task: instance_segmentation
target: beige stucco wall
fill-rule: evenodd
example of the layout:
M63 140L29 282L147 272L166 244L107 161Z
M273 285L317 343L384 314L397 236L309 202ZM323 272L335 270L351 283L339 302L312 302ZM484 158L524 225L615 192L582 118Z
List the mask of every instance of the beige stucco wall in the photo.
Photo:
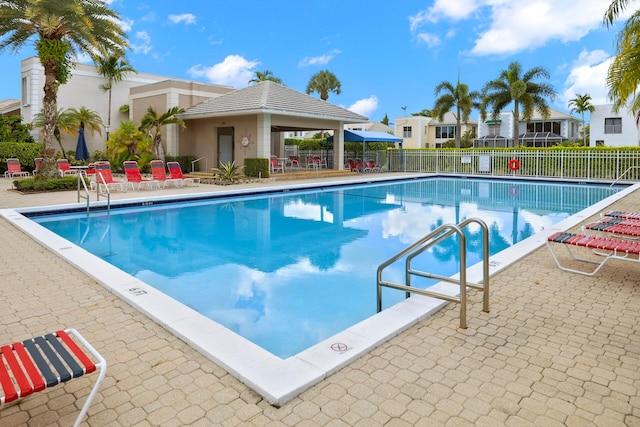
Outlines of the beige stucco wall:
M233 128L233 160L239 165L244 164L244 158L267 158L271 155L284 157L284 131L278 131L282 128L293 127L323 130L331 130L338 131L335 121L306 118L265 114L254 114L245 116L235 116L219 118L207 118L191 120L185 120L186 129L181 131L179 136L180 140L179 155L192 155L198 158L206 156L206 160L199 161L201 171L219 166L218 137L221 128ZM334 158L334 165L342 167L343 162L343 153L339 150L335 150L337 158ZM246 137L250 143L246 147L242 146L241 141ZM341 139L335 143L341 143ZM339 129L341 134L343 129Z
M149 105L154 105L160 114L170 107L179 106L186 109L206 99L235 90L229 87L182 80L173 80L168 77L139 72L127 74L121 82L114 84L112 92L110 132L116 131L122 121L132 119L138 124ZM108 94L99 88L106 81L97 71L96 66L77 63L67 84L60 86L58 93L58 109L77 108L82 106L97 112L106 126L108 119ZM32 122L34 115L42 109L44 70L37 57L31 57L21 61L21 114L26 123ZM167 154L178 154L178 128L173 125L163 130L163 139ZM106 133L104 128L102 134L86 135L88 149L90 153L98 150L103 151L106 147ZM77 135L63 134L63 144L65 151L75 150ZM118 112L119 108L126 104L131 106L129 115ZM35 140L41 141L40 129L34 131Z

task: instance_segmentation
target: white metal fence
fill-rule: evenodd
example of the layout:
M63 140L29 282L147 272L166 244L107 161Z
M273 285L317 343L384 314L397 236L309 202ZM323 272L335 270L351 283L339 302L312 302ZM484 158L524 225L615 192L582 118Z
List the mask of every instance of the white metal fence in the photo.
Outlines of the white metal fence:
M385 152L385 170L400 172L423 172L445 174L491 175L570 179L636 181L640 179L640 151L628 150L608 150L604 151L586 150L517 150L513 151L485 150L390 150ZM381 152L377 153L378 160Z

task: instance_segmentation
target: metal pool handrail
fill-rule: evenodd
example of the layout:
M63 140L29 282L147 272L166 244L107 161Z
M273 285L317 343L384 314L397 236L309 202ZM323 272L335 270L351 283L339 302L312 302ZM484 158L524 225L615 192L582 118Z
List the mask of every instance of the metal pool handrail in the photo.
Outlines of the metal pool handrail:
M640 168L640 166L631 166L626 170L609 186L611 187L614 185L624 177L630 170Z
M460 302L460 328L466 329L467 325L466 318L466 293L467 287L483 290L483 312L489 312L489 255L488 228L482 220L477 218L470 218L457 225L451 224L444 224L418 241L398 253L380 265L377 270L377 312L382 311L382 286L405 291L407 299L413 293L453 302ZM412 259L455 233L459 236L460 246L460 271L458 280L435 274L411 269ZM468 283L466 277L466 237L462 229L473 222L479 224L483 231L483 277L482 284ZM460 288L459 296L455 297L432 291L411 287L411 275L440 280L449 283L458 283ZM407 255L405 266L405 284L403 285L382 280L382 273L385 268Z

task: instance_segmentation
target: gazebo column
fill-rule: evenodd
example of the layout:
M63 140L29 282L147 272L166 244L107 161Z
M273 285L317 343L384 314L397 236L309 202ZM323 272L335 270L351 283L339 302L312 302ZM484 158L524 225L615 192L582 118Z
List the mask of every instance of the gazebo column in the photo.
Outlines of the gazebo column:
M257 158L265 158L269 159L271 155L271 114L259 114L257 117Z
M338 129L334 129L333 146L333 169L340 170L344 170L344 123L340 122Z

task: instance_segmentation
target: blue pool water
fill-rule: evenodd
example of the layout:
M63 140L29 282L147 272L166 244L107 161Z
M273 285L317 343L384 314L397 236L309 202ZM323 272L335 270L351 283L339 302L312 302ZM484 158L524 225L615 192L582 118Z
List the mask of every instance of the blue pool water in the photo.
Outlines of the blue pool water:
M376 270L378 265L442 224L460 222L469 217L480 217L489 227L490 253L494 254L619 191L605 186L441 178L425 179L274 193L259 195L124 207L87 215L83 212L35 216L31 219L280 357L289 357L375 314L376 310ZM415 259L414 268L451 276L459 271L457 240L453 236ZM482 260L482 234L478 227L467 229L468 266ZM385 271L384 279L404 283L403 264L402 260ZM404 298L404 293L385 288L383 301L387 308ZM431 282L414 280L413 285L427 287Z

